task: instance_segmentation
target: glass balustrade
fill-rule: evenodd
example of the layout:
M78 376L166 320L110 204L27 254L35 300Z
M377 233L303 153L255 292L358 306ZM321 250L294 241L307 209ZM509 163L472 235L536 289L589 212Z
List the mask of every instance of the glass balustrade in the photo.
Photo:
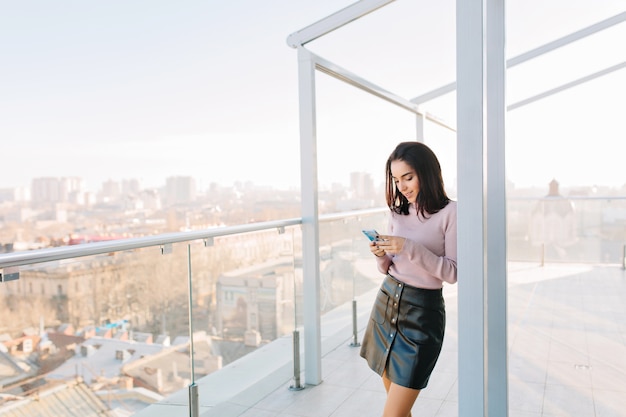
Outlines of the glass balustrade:
M297 297L302 297L301 274L300 226L288 226L195 240L20 266L19 279L2 283L0 289L3 317L0 333L3 337L2 363L14 371L3 373L0 409L13 405L23 397L35 392L43 396L45 387L66 383L75 384L78 379L106 404L102 407L134 413L179 391L275 339L291 333L302 320L302 309L297 306ZM190 356L192 340L194 356Z
M38 390L42 396L45 383L85 385L104 407L135 413L155 403L163 402L209 375L219 382L220 372L245 356L282 338L291 347L291 336L303 326L302 229L294 222L284 225L174 242L19 266L19 280L0 283L0 304L4 316L0 325L2 374L0 410L28 400ZM511 269L509 284L512 370L529 369L530 361L555 361L560 353L573 356L576 371L589 372L595 360L599 370L605 365L600 354L610 332L618 334L621 329L610 326L622 317L612 310L612 320L601 320L602 297L597 286L584 297L584 291L569 293L566 289L582 285L581 279L603 278L602 271L591 264L623 263L626 223L626 199L545 199L511 199L508 203L508 247ZM383 209L324 216L320 219L320 309L322 316L343 323L339 340L359 342L353 334L356 311L348 306L378 287L381 277L361 229L387 230L388 212ZM583 269L568 276L556 276L547 268L539 268L539 262L588 263ZM587 337L584 347L578 343L593 323L606 331ZM527 315L529 303L537 303L533 318ZM454 306L450 305L450 323L454 323ZM574 312L583 304L587 313ZM543 323L540 315L554 318ZM524 388L512 383L513 392ZM453 331L448 342L457 342ZM530 349L538 355L523 356ZM620 283L610 281L607 290ZM450 345L451 359L457 349ZM524 269L529 265L533 268L531 275ZM454 287L448 295L454 302ZM7 257L0 254L0 266Z
M626 240L626 197L608 198L583 198L547 197L542 199L509 199L507 208L508 222L508 252L510 260L535 262L602 263L618 263L622 265Z

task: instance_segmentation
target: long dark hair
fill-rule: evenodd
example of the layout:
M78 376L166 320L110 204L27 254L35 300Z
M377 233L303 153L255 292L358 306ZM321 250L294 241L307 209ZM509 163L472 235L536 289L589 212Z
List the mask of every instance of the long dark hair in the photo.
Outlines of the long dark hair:
M408 215L410 203L407 199L398 189L394 181L391 171L391 162L398 160L403 161L415 170L419 183L420 190L416 199L418 214L425 218L429 215L436 213L446 206L450 200L445 192L441 169L438 159L431 149L423 143L417 142L401 142L395 149L388 158L386 165L386 199L388 207L395 213Z

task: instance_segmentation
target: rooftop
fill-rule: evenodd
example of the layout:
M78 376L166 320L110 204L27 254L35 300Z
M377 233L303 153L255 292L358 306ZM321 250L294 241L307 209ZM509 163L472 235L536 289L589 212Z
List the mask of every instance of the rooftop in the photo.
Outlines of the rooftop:
M379 156L387 153L389 144L377 137L429 137L445 165L458 169L449 175L459 192L459 285L446 289L449 312L447 343L430 385L415 405L417 415L623 416L618 398L624 398L624 228L617 221L605 219L606 206L602 203L588 212L595 213L591 223L582 209L579 216L553 216L543 208L524 223L528 209L514 212L521 226L519 235L507 234L506 180L515 181L515 176L505 177L505 149L516 158L508 158L507 173L518 172L517 178L526 181L540 167L552 167L557 159L559 168L586 177L603 169L580 170L575 160L594 161L588 157L588 146L569 147L582 132L581 142L593 131L594 149L612 149L623 126L606 124L622 119L615 112L621 109L607 98L616 98L626 64L590 59L591 52L611 50L606 38L594 37L600 46L581 54L583 43L568 45L626 21L626 12L584 27L517 56L512 46L516 30L507 30L503 2L449 1L445 20L436 19L433 13L412 12L399 14L424 20L414 20L407 26L425 31L423 34L402 33L409 44L403 48L394 39L365 42L355 32L335 30L350 22L350 29L361 23L369 35L372 27L393 35L393 24L377 25L370 13L393 0L362 0L295 33L288 38L289 45L297 48L299 106L293 106L293 100L274 100L289 102L290 112L278 112L282 124L296 125L295 109L299 109L302 218L262 226L266 229L277 229L279 236L285 234L285 226L297 226L286 237L293 258L294 282L302 282L301 290L293 291L293 310L300 306L304 320L299 328L298 314L292 315L298 329L303 329L305 380L311 384L302 390L287 390L293 382L292 341L288 334L197 382L201 414L205 416L340 416L340 415L380 415L385 396L379 380L358 356L358 348L347 345L352 339L350 300L365 281L352 272L352 255L344 263L338 256L332 268L324 269L323 240L341 241L332 222L330 237L324 237L320 226L318 184L328 168L351 164L331 163L328 154L343 156L347 153L338 148L339 144L353 148L367 142L371 166L379 166ZM173 335L182 334L187 326L192 336L195 321L204 325L193 308L202 305L201 313L208 313L210 284L223 259L219 244L213 249L213 239L223 231L191 230L184 234L150 236L127 240L0 255L2 280L17 281L5 287L27 302L35 296L32 287L25 287L28 267L19 282L20 267L56 260L134 250L128 258L150 260L149 267L134 275L132 270L143 265L129 265L128 271L106 271L114 278L91 294L99 295L105 287L108 296L97 313L134 316L136 323L156 316L153 310L140 308L147 292L158 301L178 299L176 304L165 304L161 323L173 323ZM410 120L381 117L383 114L373 106L369 109L343 104L341 110L356 110L352 115L342 114L342 123L336 123L335 109L325 105L329 86L318 72L337 79L409 112ZM88 313L90 301L78 306L70 303L69 288L78 293L82 286L42 285L39 296L50 296L59 303L59 315L73 316L77 324ZM171 161L182 160L186 167L218 166L211 156L230 164L222 156L229 152L187 152L196 149L198 136L191 135L193 146L184 146L185 140L175 140L186 155L178 159L170 148L166 154L171 171ZM192 402L186 388L141 411L136 416L192 415L187 404ZM364 67L344 58L360 56L367 60L367 77L380 78L370 69L373 56L395 81L388 86L401 96L366 80L346 68ZM395 66L387 55L376 55L373 45L409 55L421 63L448 64L432 78L403 61ZM347 45L359 44L366 51L320 49L317 40L313 51L303 46L329 32L347 34ZM254 122L238 109L248 107L232 97L250 97L250 91L237 95L229 87L227 96L221 96L219 118L232 114L239 120ZM513 242L520 252L541 250L541 267L536 264L507 264L507 241ZM547 13L544 7L532 7L524 1L522 9L541 12L551 30L556 20L580 27L566 16L576 8L558 8L556 13ZM553 264L544 267L544 256L557 258L567 255L581 263L583 256L603 256L604 266ZM542 55L542 78L527 74L514 82L518 70L508 72L508 68ZM364 328L376 289L369 289L355 301L358 302L357 331ZM285 164L296 163L286 148L270 153L280 157L276 165L264 158L259 173L270 173L269 167L279 167L281 172L291 171ZM31 163L38 149L45 149L45 159L60 164L45 145L13 150L16 155L27 155ZM438 76L456 81L407 100L405 88L420 90L439 83ZM237 246L237 258L253 261L253 257L268 258L268 252ZM540 26L529 23L517 38L532 40L527 46L543 43L533 38ZM620 152L605 152L603 166L621 164ZM255 62L254 69L285 67L267 56L264 62ZM192 243L187 244L185 257L182 243L203 240L203 254L194 251L192 275ZM26 125L18 121L6 137L22 138ZM327 315L324 303L343 289L349 297L334 301ZM251 309L246 326L256 331L259 314ZM259 128L253 138L267 155L267 143ZM214 143L241 143L230 138L201 135ZM90 140L90 152L100 157L109 153L95 147L100 141ZM170 373L175 383L183 381L177 361ZM574 94L571 88L584 85L596 94ZM594 20L594 12L607 13L595 5L582 17ZM561 158L564 143L552 138L568 138L568 158ZM355 252L353 241L346 238L342 253ZM246 224L224 231L225 234L245 233ZM189 118L211 124L204 111L199 119L190 111ZM565 249L563 236L581 238ZM55 73L49 65L29 65L47 73ZM449 61L436 58L439 56L421 48L428 47L447 56ZM16 317L21 318L29 305L22 302ZM138 277L132 292L122 285ZM278 86L268 78L261 84L275 90ZM250 291L250 305L257 305L257 292ZM183 272L187 270L188 292L185 299ZM116 361L131 351L114 351ZM236 102L237 110L228 112L227 102ZM508 293L503 282L510 267ZM341 126L351 126L345 141ZM161 246L156 257L146 249ZM189 300L188 323L185 319L184 305ZM556 93L565 92L560 102L553 101ZM375 133L375 141L358 130ZM52 217L58 220L67 217L59 211ZM604 84L586 84L604 77ZM421 107L426 102L437 116ZM609 257L619 257L622 269ZM92 274L77 274L76 282ZM567 50L576 60L564 59ZM604 224L611 223L610 239ZM400 5L416 5L415 2L397 2ZM506 118L505 113L524 107ZM20 93L20 103L30 102ZM151 153L157 153L151 137ZM330 142L331 152L322 152ZM115 126L113 119L102 125ZM47 80L40 84L60 85ZM586 62L599 66L585 68ZM178 252L173 252L173 244L178 244ZM276 244L266 245L276 252ZM316 88L320 90L319 100L315 96ZM407 72L405 79L397 69ZM535 169L528 170L529 159ZM547 142L557 147L550 151ZM177 100L153 100L176 103ZM603 105L579 104L602 102Z

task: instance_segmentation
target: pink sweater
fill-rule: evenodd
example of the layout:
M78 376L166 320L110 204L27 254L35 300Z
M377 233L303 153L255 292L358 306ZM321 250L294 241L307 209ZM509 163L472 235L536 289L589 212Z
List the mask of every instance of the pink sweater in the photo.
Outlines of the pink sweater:
M389 226L389 235L404 237L406 239L401 251L395 255L387 255L376 258L380 272L385 274L389 273L397 279L411 286L428 289L441 289L444 281L453 284L457 282L457 225L456 220L457 202L451 201L441 210L425 219L417 216L415 207L411 204L408 216L391 212Z

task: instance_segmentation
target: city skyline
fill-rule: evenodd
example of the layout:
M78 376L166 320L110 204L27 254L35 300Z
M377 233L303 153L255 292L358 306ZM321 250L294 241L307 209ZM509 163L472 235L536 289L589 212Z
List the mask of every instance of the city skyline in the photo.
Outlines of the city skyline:
M78 191L97 194L115 194L134 193L149 190L164 190L168 189L173 192L178 192L177 182L191 180L195 189L198 193L210 191L213 187L244 189L248 188L273 189L292 191L298 190L299 186L290 186L285 188L275 187L271 184L262 184L249 180L244 181L238 180L230 184L212 182L200 187L198 183L198 179L190 175L171 175L153 182L149 185L145 184L138 178L107 179L91 187L82 176L59 176L50 175L46 176L29 178L26 185L4 187L0 187L0 192L13 191L19 194L24 191L30 194L36 194L42 183L53 182L62 187L67 182L66 192ZM350 172L346 182L342 183L338 181L332 184L325 185L329 188L339 185L349 187L355 183L355 176L364 176L373 182L371 173L363 172ZM357 189L364 187L362 183L356 184Z
M30 178L26 185L18 186L0 187L2 193L13 192L17 195L23 195L24 191L31 199L33 191L43 182L50 181L62 183L67 182L72 182L71 191L80 191L85 193L109 195L114 194L126 194L147 191L163 191L167 189L176 193L175 183L189 180L193 182L193 187L197 193L209 192L216 187L223 188L230 188L240 191L253 188L264 189L274 189L284 191L299 191L299 186L276 187L272 184L264 184L249 180L244 181L238 180L229 184L216 182L201 184L197 177L189 175L171 175L160 179L150 184L146 184L139 178L127 178L115 179L109 178L97 184L93 187L80 176L50 176ZM331 184L320 184L320 190L329 190L341 187L348 189L353 188L356 193L361 194L362 187L370 187L367 189L375 193L377 188L384 187L384 181L376 182L372 172L354 171L349 173L347 181L336 181ZM508 180L508 189L529 190L548 190L552 182L556 181L561 188L569 190L595 189L618 190L626 189L626 184L613 186L600 184L575 184L563 186L559 178L553 178L544 184L533 185L525 187L518 187ZM444 185L449 191L456 191L456 182ZM364 177L371 185L363 185Z
M117 180L109 178L91 188L81 176L51 176L31 178L28 185L13 187L0 187L1 197L6 195L9 191L14 193L16 201L37 200L35 195L43 182L73 183L67 188L66 193L77 191L90 194L107 196L129 194L153 190L171 193L177 193L186 188L176 186L182 182L191 181L193 185L194 193L201 193L209 192L216 187L225 188L233 188L239 191L255 188L262 189L273 189L285 191L297 191L299 186L290 186L285 188L275 187L271 184L262 184L256 183L252 180L242 181L235 181L230 184L214 182L200 186L197 178L185 175L172 175L150 185L145 185L139 178L124 178ZM365 189L375 193L376 189L384 186L383 182L375 182L370 172L355 172L349 172L348 181L344 182L337 181L332 184L321 184L321 190L328 190L338 187L353 188L356 194L365 195L361 190ZM596 190L601 189L618 191L626 189L626 183L620 186L614 186L598 184L589 185L577 184L561 187L561 188L578 192L584 189ZM524 187L516 187L514 183L509 182L509 189L546 191L555 180L559 186L563 186L558 178L552 178L548 183ZM447 192L456 191L455 184L446 185Z
M38 1L36 7L19 3L4 3L0 15L0 51L6 59L0 70L0 111L4 116L0 129L5 157L0 187L29 186L29 178L49 176L82 176L92 189L108 179L136 178L152 188L170 176L194 176L202 187L214 182L225 185L248 181L277 188L299 187L300 179L296 50L286 47L286 36L354 2L333 0L253 2L242 0L224 3L145 1L100 4ZM509 113L507 121L507 179L518 186L543 186L555 177L565 186L622 186L625 181L606 166L621 166L621 152L611 152L626 134L620 122L626 84L624 69ZM454 2L398 1L307 45L312 51L408 99L451 82L455 78ZM322 75L317 78L319 182L324 186L348 182L350 171L369 171L381 183L385 159L397 142L415 137L415 122L411 115ZM614 64L625 54L620 42L626 36L624 23L508 71L508 102L513 103ZM512 57L625 11L621 0L539 2L507 1L507 57ZM456 166L455 136L427 126L426 142L435 149L442 162L446 184L454 184ZM425 105L426 110L454 122L454 98L448 95Z

